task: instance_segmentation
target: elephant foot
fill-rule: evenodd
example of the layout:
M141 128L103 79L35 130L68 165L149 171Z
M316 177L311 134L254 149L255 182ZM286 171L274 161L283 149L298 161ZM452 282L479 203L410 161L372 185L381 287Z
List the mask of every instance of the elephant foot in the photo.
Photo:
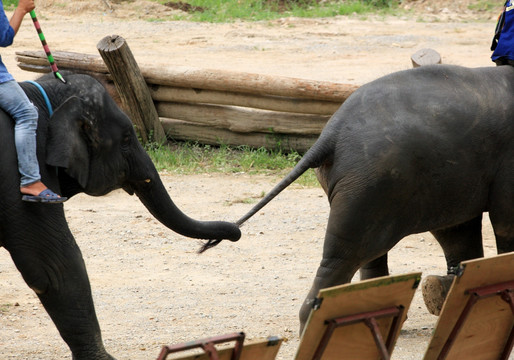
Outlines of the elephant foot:
M440 276L430 275L424 279L422 286L422 292L424 301L427 308L430 313L437 316L439 315L454 278L455 275Z

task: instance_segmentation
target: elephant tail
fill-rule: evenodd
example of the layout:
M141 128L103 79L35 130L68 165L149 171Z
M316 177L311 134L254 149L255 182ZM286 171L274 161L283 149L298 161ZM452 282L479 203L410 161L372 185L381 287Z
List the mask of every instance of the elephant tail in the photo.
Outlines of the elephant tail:
M235 223L240 227L250 218L272 200L281 192L291 184L310 168L315 168L321 166L323 162L329 158L333 152L333 145L329 136L323 132L319 139L316 142L305 154L288 175L287 175L247 213Z

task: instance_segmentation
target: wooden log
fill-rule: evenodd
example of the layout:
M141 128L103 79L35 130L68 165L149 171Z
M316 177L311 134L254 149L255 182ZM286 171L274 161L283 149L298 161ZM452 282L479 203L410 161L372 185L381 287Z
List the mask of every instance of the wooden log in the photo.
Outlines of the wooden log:
M102 81L108 81L112 83L112 77L107 73L103 73L92 71L74 68L70 68L61 66L58 67L61 72L66 71L73 71L74 73L87 74L96 78L97 79L102 79ZM52 69L48 66L34 65L22 64L18 64L20 69L32 72L44 74L52 72Z
M411 56L411 60L414 68L422 66L430 65L441 64L441 58L440 54L436 51L432 49L426 48L428 49L423 49L419 50Z
M135 60L125 40L119 36L107 36L97 44L97 48L100 53L112 76L124 107L131 116L132 120L139 129L141 137L144 143L150 140L162 143L166 142L166 136L160 122L152 99L145 81Z
M51 71L51 68L47 66L33 65L29 64L25 64L21 63L23 64L18 64L18 67L23 70L31 72L40 73L45 74L43 73L47 73Z
M357 85L337 83L325 81L307 80L295 78L213 69L200 69L176 66L165 68L161 66L141 65L141 72L147 83L176 87L236 92L261 95L323 100L341 103L359 87ZM102 66L91 54L84 58L83 54L78 54L75 66L79 69L90 68L89 62L93 63L93 67L98 67L98 72L107 72L106 65ZM73 53L53 52L53 56L60 67L74 63ZM30 52L30 57L39 57L47 62L45 52ZM25 61L27 52L17 52L19 61Z
M226 145L235 146L246 145L255 148L259 148L263 147L269 149L287 151L296 151L299 153L304 153L313 145L317 138L314 134L309 136L257 133L239 133L224 129L210 127L202 124L196 124L174 119L161 118L161 122L169 138L177 140L182 140L197 141L200 143L214 145Z
M284 133L308 135L319 135L329 118L329 116L319 115L278 112L237 107L197 104L171 103L162 102L157 104L157 111L160 117L170 118L187 121L193 123L206 125L218 128L222 128L241 133L257 132L268 133Z
M165 102L175 102L198 103L239 106L253 108L286 112L303 113L326 115L332 115L342 104L338 102L293 98L289 98L272 96L263 96L224 91L209 90L188 88L181 88L158 85L151 85L149 90L154 101Z
M164 68L160 67L146 66L143 70L146 81L151 84L155 84L198 89L239 92L251 94L304 98L332 101L341 103L359 87L355 85L342 84L325 81L306 80L302 79L241 72L235 72L215 69L198 69L182 67Z
M97 55L82 54L80 53L59 51L52 53L60 69L66 68L71 69L84 70L92 72L104 73L108 73L107 67L101 57ZM41 51L24 51L22 52L16 52L16 59L20 64L27 65L38 65L50 68L47 58L45 63L46 54Z

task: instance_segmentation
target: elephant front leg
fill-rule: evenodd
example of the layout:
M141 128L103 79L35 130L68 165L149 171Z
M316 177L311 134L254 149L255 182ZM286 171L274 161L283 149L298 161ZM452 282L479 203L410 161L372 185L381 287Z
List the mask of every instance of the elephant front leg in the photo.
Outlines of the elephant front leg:
M360 272L360 279L365 280L389 275L388 262L388 257L387 253L361 267Z
M17 246L9 249L12 257L27 284L36 292L41 302L59 331L63 339L69 345L74 360L101 360L114 359L105 350L102 342L100 330L93 303L90 286L84 262L81 253L70 234L67 239L60 239L54 243L46 243L45 239L39 238L35 248L29 250L24 246Z
M431 231L443 250L447 264L447 271L448 275L454 275L460 263L463 261L479 258L484 256L482 240L482 214L473 219L461 224L448 228Z
M430 313L434 315L439 315L454 278L458 271L458 267L461 262L467 260L483 257L482 235L481 231L482 215L481 215L469 221L450 228L432 231L432 233L441 246L445 255L447 266L447 275L443 276L431 275L425 277L422 286L422 293L425 304Z
M505 162L505 167L502 174L498 174L498 180L495 185L491 198L491 202L489 215L496 239L497 253L502 254L514 251L514 184L512 175L514 172L514 160L511 155L509 162Z

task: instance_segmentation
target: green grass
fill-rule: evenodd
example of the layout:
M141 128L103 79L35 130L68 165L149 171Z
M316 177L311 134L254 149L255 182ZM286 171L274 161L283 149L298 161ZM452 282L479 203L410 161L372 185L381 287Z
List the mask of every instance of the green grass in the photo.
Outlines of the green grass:
M11 9L15 7L18 3L18 0L3 0L2 2L4 9Z
M229 22L237 20L257 21L258 20L271 20L279 18L291 16L298 17L330 17L338 15L375 13L386 13L398 8L399 0L348 0L344 1L336 0L331 0L322 2L314 0L205 0L181 0L182 2L193 6L202 8L203 11L193 11L174 16L173 19L178 20L190 20L204 22ZM176 3L180 0L153 0L163 4L168 3L171 1Z
M279 151L270 151L263 148L255 149L244 146L235 147L202 145L190 142L183 143L179 142L161 146L147 146L146 150L152 159L158 171L164 171L182 174L225 173L239 173L275 175L277 179L282 177L290 171L301 157L297 152L286 153ZM300 177L296 183L305 186L319 186L313 170L309 170Z
M469 5L468 8L473 11L488 12L497 11L499 16L499 14L501 10L501 6L502 5L497 2L486 0L479 0Z
M2 303L4 304L0 304L0 313L7 313L12 308L13 304L7 303Z

